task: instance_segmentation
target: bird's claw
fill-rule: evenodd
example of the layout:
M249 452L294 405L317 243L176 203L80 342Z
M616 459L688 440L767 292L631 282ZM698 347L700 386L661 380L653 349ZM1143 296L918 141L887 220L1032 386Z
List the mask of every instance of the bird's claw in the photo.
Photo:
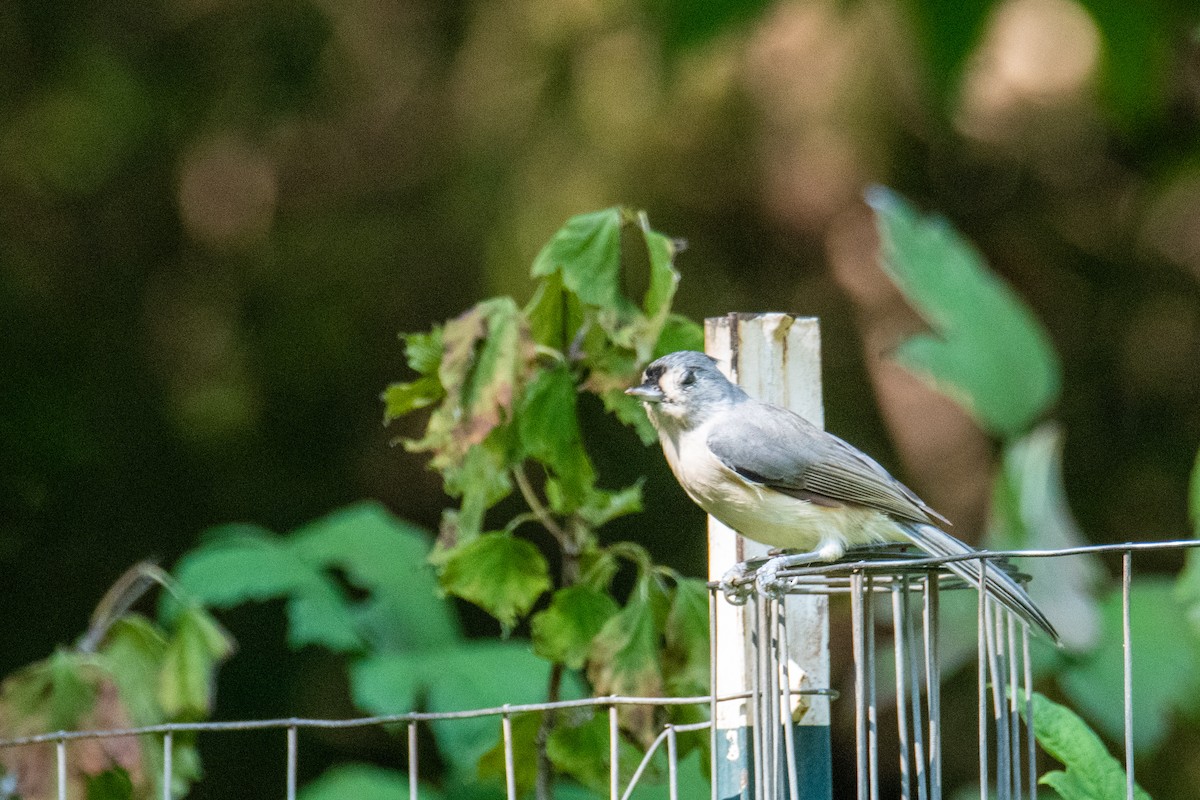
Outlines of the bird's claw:
M726 572L718 584L726 599L730 604L740 606L746 604L752 591L753 583L748 579L755 571L745 562L739 562Z
M783 557L777 557L769 560L758 569L755 575L755 589L759 595L775 600L780 599L786 592L788 585L787 579L780 577L780 569L787 564L781 564Z

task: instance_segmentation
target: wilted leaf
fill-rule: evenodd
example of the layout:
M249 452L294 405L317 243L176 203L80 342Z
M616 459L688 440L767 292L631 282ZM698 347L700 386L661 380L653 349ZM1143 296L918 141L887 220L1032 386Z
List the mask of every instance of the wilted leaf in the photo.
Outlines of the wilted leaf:
M436 377L422 377L413 382L392 384L387 387L381 397L385 405L385 424L416 410L431 405L444 397L444 392Z
M684 578L677 582L665 626L664 670L667 688L673 696L703 695L709 692L709 595L706 583L700 579Z
M439 535L439 545L441 549L448 549L471 541L481 532L486 511L512 492L512 484L508 469L508 461L501 444L494 436L481 444L473 447L466 453L460 465L448 465L443 468L444 488L451 497L461 497L460 506L454 518L454 537L451 542L443 535ZM435 553L434 562L440 561L440 553Z
M548 565L536 546L507 532L490 532L450 552L440 574L441 585L447 592L476 604L498 619L506 633L529 611L540 596L551 587Z
M661 696L663 689L663 679L659 656L660 629L656 621L655 601L651 595L651 580L643 577L625 607L607 622L592 642L587 673L596 695L611 695L648 697ZM644 743L653 738L654 710L644 706L623 706L620 712L622 725Z
M531 617L531 633L534 652L551 661L561 663L572 669L582 669L593 640L608 620L618 613L619 608L614 600L606 592L584 585L563 587L555 592L549 606Z
M930 333L916 335L902 342L894 354L897 361L961 404L986 429L1003 438L1024 434L1055 402L1061 389L1061 368L1046 331L1016 294L987 268L981 255L941 218L920 216L903 198L879 186L868 193L868 200L875 212L882 245L881 260L887 272L932 329Z
M1200 692L1200 646L1169 581L1159 577L1144 577L1132 583L1130 610L1133 657L1133 686L1134 744L1136 752L1149 752L1161 744L1169 729L1172 710L1195 710ZM1109 738L1119 741L1124 737L1123 705L1120 701L1123 684L1122 599L1120 590L1113 590L1101 603L1103 630L1098 648L1068 665L1059 676L1060 686L1075 706Z
M1004 449L1002 467L994 482L988 545L996 550L1075 548L1086 543L1076 524L1066 500L1062 476L1062 430L1057 424L1047 423L1036 428L1026 436L1009 442ZM1058 631L1065 645L1074 650L1089 650L1096 642L1101 628L1096 598L1097 587L1105 574L1098 556L1087 554L1059 559L1024 559L1019 566L1033 578L1027 587L1031 597L1045 612Z
M164 654L159 687L159 701L165 715L170 719L195 720L207 717L211 713L216 668L233 653L233 641L201 606L193 605L184 609L175 622L175 629L167 644Z
M1054 771L1042 776L1038 782L1051 786L1066 800L1097 800L1124 797L1126 788L1126 774L1115 758L1109 753L1100 739L1079 716L1066 707L1052 702L1039 693L1033 693L1034 732L1039 745L1048 753L1067 767L1066 772ZM1149 796L1139 787L1135 787L1135 799L1150 800ZM1024 704L1019 704L1023 716L1025 712Z

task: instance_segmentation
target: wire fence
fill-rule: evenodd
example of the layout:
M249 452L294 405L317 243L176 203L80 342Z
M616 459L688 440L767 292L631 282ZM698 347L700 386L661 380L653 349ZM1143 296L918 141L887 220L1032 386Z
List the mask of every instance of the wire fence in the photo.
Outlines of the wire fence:
M286 799L296 799L299 730L375 727L405 727L410 800L417 800L420 775L419 724L484 717L499 718L503 745L505 789L508 800L518 800L512 722L515 714L601 707L608 710L609 800L629 800L659 750L666 749L668 795L679 800L677 736L686 732L709 731L712 776L718 773L718 706L741 703L751 721L751 766L734 797L759 800L801 800L803 783L798 776L795 719L804 695L839 698L833 686L793 689L787 637L786 604L768 596L751 595L751 644L756 655L754 679L747 692L716 697L715 613L710 613L710 640L713 644L710 694L690 697L601 697L435 713L418 712L347 719L290 718L215 722L173 723L121 729L52 732L0 740L0 749L53 744L57 798L68 800L69 745L80 740L131 737L161 737L162 771L157 780L164 800L172 800L173 745L176 734L219 734L238 731L280 730L286 737ZM941 712L941 593L966 586L943 567L947 562L978 559L982 570L1008 569L1008 559L1055 558L1106 553L1121 554L1125 796L1135 798L1133 706L1134 665L1130 604L1134 554L1152 551L1177 551L1200 546L1198 540L1084 546L1051 550L984 551L953 557L922 557L891 550L853 553L841 562L795 568L779 574L789 594L849 594L853 657L857 800L879 800L882 741L879 671L882 650L876 646L876 621L882 602L890 606L893 685L884 688L894 696L902 800L941 800L943 795L942 750L946 739ZM1036 748L1032 724L1033 675L1029 631L1023 622L980 591L976 615L977 718L973 725L978 741L980 798L1037 799ZM709 721L664 725L626 781L622 779L618 710L625 706L659 706L708 705ZM710 585L710 612L728 599L716 583Z

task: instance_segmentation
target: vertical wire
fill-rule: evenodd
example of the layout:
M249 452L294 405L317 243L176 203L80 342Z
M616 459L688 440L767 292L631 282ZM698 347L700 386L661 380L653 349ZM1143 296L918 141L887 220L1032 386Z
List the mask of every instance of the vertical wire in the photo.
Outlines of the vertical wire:
M610 800L618 800L620 787L619 770L619 730L617 705L609 705L609 737L610 759ZM715 785L716 779L715 771L712 778Z
M173 732L167 731L163 737L163 758L162 781L162 796L163 800L172 800L172 792L171 787L173 780Z
M66 739L58 739L56 742L56 760L57 794L58 800L67 800Z
M512 730L512 721L509 713L504 713L502 717L502 725L505 767L506 794L507 800L517 800L515 773L514 752Z
M905 630L907 667L909 672L909 688L912 722L913 762L919 800L928 800L928 772L925 761L924 722L922 718L921 683L921 674L916 651L916 640L913 617L910 607L910 597L913 585L908 576L901 578L902 604L902 613Z
M977 632L977 657L978 663L977 680L978 722L979 728L978 733L980 768L980 800L989 800L988 791L989 780L988 775L987 710L987 622L985 613L987 601L986 585L987 559L981 558L979 562L980 569L978 591Z
M1032 698L1032 666L1029 643L1030 635L1029 626L1022 626L1023 653L1024 659L1024 695L1026 714L1026 732L1028 767L1029 795L1031 800L1037 800L1038 786L1036 763L1036 744L1035 740Z
M940 669L938 649L939 603L940 578L937 572L927 573L925 584L924 609L924 636L926 667L926 685L929 731L929 764L931 797L935 800L941 800L941 741L940 718Z
M782 716L784 753L789 800L799 800L798 775L795 752L793 709L790 672L790 649L785 605L782 601L779 605L779 630L781 658L780 662L783 703L783 712Z
M996 746L996 791L1000 800L1009 800L1011 773L1009 761L1010 750L1008 740L1007 711L1004 688L1007 673L1004 667L1003 640L997 637L1004 611L998 604L989 602L985 609L987 628L987 644L992 687L993 712L997 739Z
M1018 623L1015 615L1009 612L1007 619L1008 652L1009 656L1008 703L1011 754L1010 759L1012 774L1012 792L1015 800L1022 800L1023 791L1022 768L1022 755L1020 738L1019 691L1018 669L1020 660L1016 645L1016 628Z
M902 800L911 800L911 775L910 762L911 758L906 697L907 672L906 667L903 610L901 600L901 583L893 576L890 587L893 617L896 704L898 723L901 793Z
M678 795L678 778L677 773L678 759L676 731L673 725L667 725L667 734L668 772L669 800L679 800Z
M879 794L878 778L879 774L878 751L878 711L875 667L876 663L874 597L874 579L869 573L865 575L864 612L866 641L866 652L868 712L868 753L869 775L869 800L878 800Z
M1133 800L1135 788L1133 734L1132 689L1131 597L1132 559L1132 550L1126 550L1123 555L1122 584L1122 616L1124 699L1124 721L1126 776L1126 800Z
M418 788L419 784L418 769L418 739L417 722L409 722L407 728L408 762L410 800L418 800Z
M287 730L287 775L286 792L287 800L295 800L297 785L298 745L298 729L294 726L289 726Z
M763 693L767 690L763 683L761 651L763 647L763 628L762 619L764 612L765 596L755 593L754 600L753 664L750 671L753 677L752 684L753 718L751 722L753 745L754 779L754 797L766 800L772 800L765 792L765 755L767 728L763 711Z
M717 750L718 744L717 673L718 669L717 652L717 632L716 628L717 610L717 587L709 587L709 655L710 723L710 800L718 800L718 755Z
M764 711L769 745L765 762L767 769L767 798L777 798L780 794L778 786L782 772L782 764L780 760L780 693L778 683L778 658L782 655L778 648L778 610L783 602L769 599L764 603L765 613L765 648L760 646L759 650L766 686Z
M868 788L867 715L865 635L865 622L863 596L863 575L861 571L855 571L850 575L851 590L852 646L854 663L857 796L858 800L866 800Z

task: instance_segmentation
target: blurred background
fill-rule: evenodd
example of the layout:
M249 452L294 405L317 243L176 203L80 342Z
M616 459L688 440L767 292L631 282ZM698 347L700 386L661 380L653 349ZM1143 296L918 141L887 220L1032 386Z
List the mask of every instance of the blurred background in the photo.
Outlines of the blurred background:
M438 478L390 440L414 430L383 429L379 391L407 374L396 332L422 330L495 293L529 297L528 264L568 215L619 203L646 209L655 228L688 241L676 309L695 319L733 311L780 310L822 318L827 427L876 455L975 540L984 525L996 446L961 411L886 359L890 348L923 325L880 271L864 187L883 182L952 221L1037 312L1064 361L1065 484L1072 509L1090 542L1187 536L1187 480L1200 440L1200 17L1194 2L1094 0L502 0L468 3L439 0L13 0L0 6L0 589L6 629L0 675L78 636L96 599L127 565L150 555L169 565L209 526L238 519L285 531L354 500L371 497L432 530L445 501ZM287 658L281 614L270 606L235 611L228 620L242 651L222 673L217 718L346 712L330 692L299 688L315 666ZM589 435L613 487L648 472L652 510L612 528L690 575L704 574L702 518L675 486L658 454L596 413ZM1183 558L1169 555L1148 566L1173 571Z

